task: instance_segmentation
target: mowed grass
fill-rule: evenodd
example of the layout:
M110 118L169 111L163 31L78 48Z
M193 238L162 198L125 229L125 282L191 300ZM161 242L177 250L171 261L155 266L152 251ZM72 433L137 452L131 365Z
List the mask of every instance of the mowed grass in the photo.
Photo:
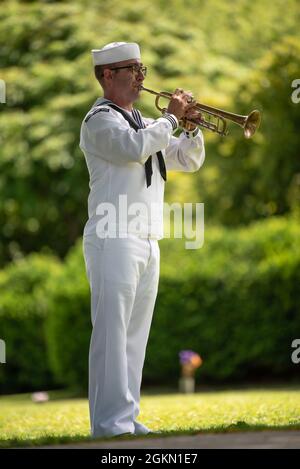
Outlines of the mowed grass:
M300 387L281 388L275 389L252 389L200 392L190 395L174 393L164 394L143 394L141 401L141 411L139 420L154 430L160 430L164 435L184 434L194 434L200 432L210 432L245 431L271 429L300 429ZM88 403L87 399L67 398L61 393L50 393L50 402L38 404L32 402L29 394L0 397L0 447L26 446L63 443L73 441L89 441L89 426Z

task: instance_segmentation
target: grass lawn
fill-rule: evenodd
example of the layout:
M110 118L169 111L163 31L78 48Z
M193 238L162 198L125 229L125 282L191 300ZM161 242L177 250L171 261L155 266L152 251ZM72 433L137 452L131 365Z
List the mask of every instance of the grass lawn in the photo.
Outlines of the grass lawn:
M141 411L139 420L155 430L159 430L168 435L218 431L244 431L270 429L300 429L300 386L275 388L211 391L204 391L189 395L175 393L143 394L141 402ZM69 398L63 393L50 392L50 402L38 404L32 402L29 394L24 394L0 397L0 447L25 446L70 442L76 440L80 441L89 439L89 427L88 404L87 399Z

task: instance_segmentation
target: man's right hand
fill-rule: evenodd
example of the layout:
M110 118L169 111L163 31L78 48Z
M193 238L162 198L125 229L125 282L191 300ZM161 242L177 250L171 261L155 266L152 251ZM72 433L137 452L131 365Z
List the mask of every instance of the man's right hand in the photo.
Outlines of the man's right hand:
M194 100L191 92L186 92L182 89L176 89L171 98L168 108L167 107L167 112L176 116L179 121L184 115L185 115L187 111L191 109L195 106L195 102Z

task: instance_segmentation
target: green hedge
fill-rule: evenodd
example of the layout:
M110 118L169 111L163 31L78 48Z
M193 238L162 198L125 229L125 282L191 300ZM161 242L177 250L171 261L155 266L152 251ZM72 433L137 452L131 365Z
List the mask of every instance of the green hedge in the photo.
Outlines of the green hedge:
M180 349L192 349L200 353L205 361L199 376L219 381L278 377L299 372L290 360L292 339L300 336L300 321L299 316L300 304L298 292L300 281L300 259L287 255L278 260L270 259L257 268L256 272L248 272L247 275L235 273L230 265L224 266L230 279L201 275L186 279L186 283L166 278L161 281L158 309L154 318L151 339L149 345L145 370L145 377L154 380L175 379L178 374L177 354Z
M144 383L151 382L169 383L177 380L179 371L178 352L183 349L191 348L203 355L204 363L199 373L199 379L206 382L279 377L296 375L297 367L290 361L292 339L300 336L300 301L298 293L300 282L300 228L297 220L274 218L267 221L256 223L246 229L234 230L211 228L205 231L205 246L199 250L185 250L183 240L165 240L161 241L161 275L159 291L148 347L144 371ZM64 384L83 388L87 387L88 351L91 328L88 284L86 279L80 241L67 258L65 266L59 277L55 277L52 282L50 311L47 317L47 334L50 359L55 376Z
M44 389L55 384L49 365L45 337L45 319L48 301L47 282L50 276L59 274L60 264L53 257L34 254L24 259L13 263L0 273L0 338L4 340L6 345L6 363L0 365L0 392L18 392L27 390Z
M82 251L82 241L80 240L68 255L63 269L58 277L53 278L49 285L49 312L46 323L46 332L49 356L49 361L55 377L57 381L64 385L74 388L85 389L87 385L88 351L89 347L89 339L91 332L89 288L84 268L84 261Z
M300 300L298 292L300 283L300 227L297 220L274 218L264 222L256 223L246 229L232 230L215 227L206 230L204 247L199 250L184 250L184 240L161 240L161 276L159 290L148 347L144 371L144 383L175 383L179 375L178 352L183 349L192 349L201 354L205 362L198 373L199 380L205 382L219 382L248 379L296 376L298 369L291 361L291 341L300 336ZM89 289L84 266L81 239L67 257L63 267L56 259L36 254L12 264L0 273L0 338L6 341L7 363L0 366L0 392L12 392L39 389L60 385L82 389L87 389L88 352L91 330Z

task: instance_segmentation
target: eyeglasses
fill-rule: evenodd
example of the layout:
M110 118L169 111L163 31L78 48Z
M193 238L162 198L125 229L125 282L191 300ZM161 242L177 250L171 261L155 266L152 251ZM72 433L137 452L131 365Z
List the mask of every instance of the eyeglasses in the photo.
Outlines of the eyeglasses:
M145 77L147 74L147 67L145 66L140 65L136 64L130 64L126 66L125 66L110 68L110 70L116 70L127 69L131 69L134 73L138 74L141 72Z

